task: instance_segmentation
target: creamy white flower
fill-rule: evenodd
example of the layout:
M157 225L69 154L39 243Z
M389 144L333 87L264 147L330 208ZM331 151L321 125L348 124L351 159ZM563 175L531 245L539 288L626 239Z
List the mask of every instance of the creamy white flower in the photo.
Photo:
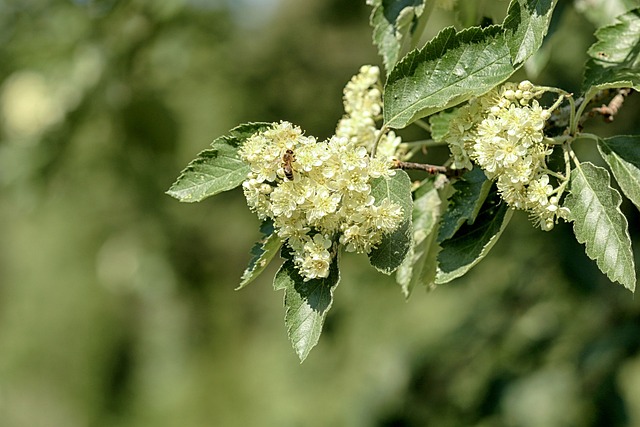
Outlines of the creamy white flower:
M318 142L313 136L305 136L300 128L287 122L274 123L270 128L249 137L239 150L240 158L249 165L251 171L242 185L248 204L262 219L272 218L276 232L287 244L291 250L295 265L305 280L328 276L330 265L335 253L329 250L334 241L343 244L349 251L368 252L380 242L384 234L393 231L402 220L402 207L386 199L377 205L371 193L371 181L377 178L394 175L393 160L402 139L391 131L381 136L375 124L382 114L382 96L379 82L380 70L374 66L363 66L344 88L343 97L345 115L338 123L335 135L326 141ZM376 156L372 159L369 153L379 138Z
M553 187L549 183L549 176L546 174L544 174L537 179L531 182L527 190L527 197L529 202L533 204L538 204L545 207L548 203L548 197L553 193Z
M544 142L544 130L545 122L550 116L550 111L541 107L535 98L545 92L528 81L518 83L507 83L481 97L474 99L456 111L449 123L449 131L443 139L449 144L455 167L471 169L471 160L482 168L489 179L495 179L501 196L510 206L528 211L535 224L546 230L552 228L558 218L569 214L552 201L554 190L546 173L546 160L552 150Z
M371 195L371 179L392 175L392 162L386 157L370 158L366 148L345 137L335 136L325 142L316 142L313 138L303 136L297 127L283 122L248 139L249 144L240 150L240 157L249 164L251 171L243 185L248 204L261 218L273 218L275 230L291 249L295 265L305 280L327 277L333 255L329 250L334 240L344 244L349 251L368 252L380 242L384 234L393 231L401 222L403 208L387 199L376 206ZM287 150L291 150L287 157L294 173L292 178L285 176L283 155Z
M272 187L258 181L254 178L249 178L244 181L242 187L249 207L254 211L255 211L260 219L264 219L270 215L271 211L271 206L270 199L268 195L271 191ZM270 188L268 190L263 186L265 185Z
M307 218L308 222L312 224L330 214L336 212L342 195L339 193L329 191L326 187L318 187L308 199L309 206L306 210Z
M305 243L302 251L294 256L294 262L298 265L300 274L302 275L305 281L312 279L319 278L328 277L332 258L332 255L329 250L332 245L332 239L319 233L314 235L312 239Z
M396 135L394 131L390 131L383 136L380 140L378 144L376 153L376 157L389 160L394 158L396 154L398 147L402 141L400 137Z
M343 102L346 115L338 123L335 134L339 137L346 138L350 143L365 147L370 152L379 135L379 131L376 126L376 120L380 118L382 110L382 96L378 82L380 71L378 67L366 65L361 67L359 73L352 78L345 88L343 94ZM383 152L379 155L393 156L401 140L392 132L388 132L378 144L378 150Z
M370 219L369 220L375 229L382 231L383 233L391 231L395 229L402 218L402 208L388 199L384 199L380 205L371 207Z

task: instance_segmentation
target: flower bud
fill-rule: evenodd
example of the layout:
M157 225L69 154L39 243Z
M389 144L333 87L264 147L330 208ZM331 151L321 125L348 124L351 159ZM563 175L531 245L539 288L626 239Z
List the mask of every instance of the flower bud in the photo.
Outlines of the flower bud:
M523 81L518 84L518 89L522 90L523 91L531 91L534 87L534 86L530 81L526 80Z

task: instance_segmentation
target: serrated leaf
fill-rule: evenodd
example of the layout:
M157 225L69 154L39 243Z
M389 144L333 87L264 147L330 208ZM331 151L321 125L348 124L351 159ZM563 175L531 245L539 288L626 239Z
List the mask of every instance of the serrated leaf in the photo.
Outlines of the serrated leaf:
M415 192L412 217L413 230L412 243L404 261L397 270L396 280L401 287L404 296L408 298L413 288L418 284L429 286L435 279L435 252L432 244L435 239L435 228L440 215L441 201L433 179L426 179Z
M519 66L539 49L548 30L554 8L557 0L528 0L524 1L513 1L510 5L503 26L506 31L506 38L511 54L511 60L515 67Z
M401 50L406 38L412 31L417 21L424 11L424 0L394 0L390 1L377 1L372 11L370 18L370 24L373 28L373 41L383 59L387 75L396 63L400 55Z
M473 27L457 32L452 27L446 28L420 50L412 51L399 62L390 74L385 87L384 108L384 120L386 125L393 128L402 128L416 120L461 103L475 96L481 95L507 79L540 46L541 38L546 32L556 0L513 0L503 25L495 25L484 28Z
M630 136L617 136L599 140L598 145L601 154L610 167L612 172L622 191L635 205L640 211L640 136L636 135Z
M237 187L245 180L250 168L239 158L238 150L245 140L255 133L265 130L270 127L271 123L247 123L239 126L229 131L228 135L219 137L210 144L212 148L202 151L181 173L176 181L166 193L182 202L198 202L208 197Z
M275 232L272 219L267 219L261 225L260 230L263 235L261 239L255 244L251 250L252 257L241 278L241 281L236 290L240 290L259 276L282 246L282 242Z
M620 212L621 197L617 190L610 187L610 177L607 170L596 166L588 162L583 162L572 171L570 179L570 192L567 196L564 204L571 212L569 218L573 223L573 228L578 242L585 244L587 255L596 262L601 271L607 275L612 281L617 281L633 292L635 288L636 280L633 256L626 217Z
M438 234L437 242L441 242L452 237L465 222L472 224L479 212L492 186L492 181L488 180L481 169L476 166L474 169L465 173L460 180L454 183L453 187L456 191L449 200L449 204L443 216Z
M436 278L436 284L446 283L465 274L486 256L497 241L511 218L513 211L500 198L497 191L492 191L487 198L473 224L464 224L453 237L442 242L441 245L442 249L438 256L438 270Z
M379 245L369 253L369 259L371 264L380 271L386 274L390 274L397 269L404 259L410 247L412 234L412 209L411 182L409 176L403 170L397 170L394 176L388 177L383 177L372 180L371 189L371 194L375 199L377 205L387 198L392 202L401 206L403 211L403 218L401 224L392 232L385 235Z
M384 121L387 126L398 129L404 127L419 118L424 117L465 101L476 95L481 95L510 76L514 69L511 65L508 48L504 42L503 29L499 26L492 26L484 29L473 27L457 33L454 28L450 27L443 30L422 49L410 52L391 72L385 86L384 107Z
M284 302L285 308L285 323L289 339L301 362L305 360L311 350L318 342L326 316L332 304L334 290L340 279L337 256L335 255L330 268L329 277L304 281L295 268L292 260L288 258L278 271L274 279L274 288L285 290Z
M587 61L583 86L585 94L585 102L589 101L598 91L606 89L630 87L640 91L640 9L634 9L618 17L618 23L608 26L602 27L596 31L595 35L598 40L589 48L588 53L591 58Z

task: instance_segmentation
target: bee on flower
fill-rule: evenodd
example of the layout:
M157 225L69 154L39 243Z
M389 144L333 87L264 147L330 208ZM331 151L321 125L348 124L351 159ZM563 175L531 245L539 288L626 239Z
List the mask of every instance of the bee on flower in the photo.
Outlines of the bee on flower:
M378 84L379 68L365 65L344 89L345 116L340 120L335 135L326 141L319 142L313 137L305 136L300 128L288 122L274 123L271 127L248 138L239 151L240 158L249 165L250 171L242 186L249 206L262 219L272 218L276 232L292 251L292 259L299 272L305 280L328 277L331 261L336 255L335 247L340 243L349 251L368 253L382 241L383 236L398 227L403 217L402 207L388 200L376 201L371 194L371 179L394 175L392 158L401 140L392 131L382 137L376 157L370 157L370 150L380 133L374 122L381 115L382 101Z

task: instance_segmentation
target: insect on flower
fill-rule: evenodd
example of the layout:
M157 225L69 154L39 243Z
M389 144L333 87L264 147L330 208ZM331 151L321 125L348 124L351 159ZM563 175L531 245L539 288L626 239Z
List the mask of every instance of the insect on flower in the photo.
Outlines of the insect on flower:
M282 166L285 177L289 180L293 180L293 172L292 163L295 162L295 156L293 150L287 149L284 154L282 158Z

